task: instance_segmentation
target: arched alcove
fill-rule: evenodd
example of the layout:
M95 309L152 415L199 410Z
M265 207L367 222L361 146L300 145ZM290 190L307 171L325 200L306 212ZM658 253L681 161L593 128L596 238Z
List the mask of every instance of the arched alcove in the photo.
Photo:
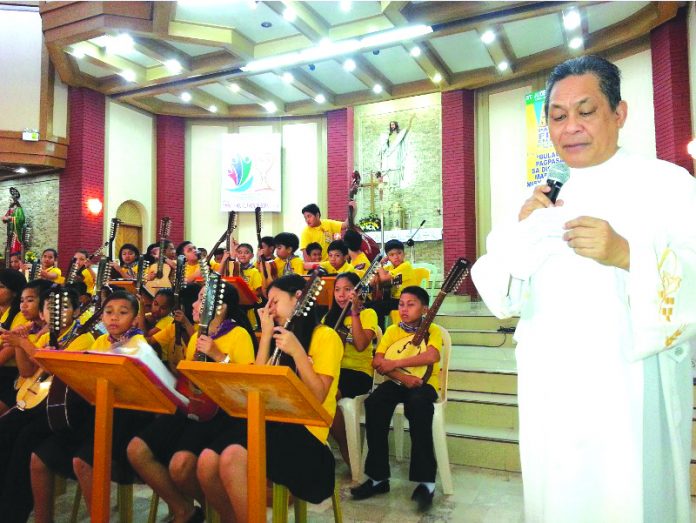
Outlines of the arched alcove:
M144 206L139 202L132 200L127 200L119 205L115 216L122 221L116 236L114 250L115 256L123 244L127 243L131 243L137 246L142 252L143 246L143 224Z

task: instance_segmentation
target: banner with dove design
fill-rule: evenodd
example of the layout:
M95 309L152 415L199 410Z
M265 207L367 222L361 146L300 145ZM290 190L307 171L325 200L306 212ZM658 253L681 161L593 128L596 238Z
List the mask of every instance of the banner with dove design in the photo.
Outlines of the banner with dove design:
M281 138L279 133L249 133L247 134L227 134L223 136L222 163L221 211L232 211L253 212L256 206L267 212L281 212Z

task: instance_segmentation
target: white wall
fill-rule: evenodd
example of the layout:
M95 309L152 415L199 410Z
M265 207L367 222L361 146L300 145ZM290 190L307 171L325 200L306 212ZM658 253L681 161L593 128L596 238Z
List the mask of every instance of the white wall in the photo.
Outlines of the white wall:
M54 72L54 94L53 117L53 134L58 137L66 137L67 135L68 98L68 86L62 82L58 74Z
M515 220L520 207L531 191L526 186L526 175L525 171L526 149L525 106L524 95L532 90L530 86L524 86L489 95L489 124L488 135L478 139L489 140L490 188L490 210L492 227ZM654 158L656 154L652 84L652 69L650 51L646 50L615 62L622 71L622 98L627 101L629 108L627 121L620 135L620 145L631 152ZM486 212L486 204L479 205L481 212ZM485 235L488 231L479 231Z
M299 236L305 225L301 212L302 207L309 203L316 203L323 209L326 205L326 189L319 181L326 176L325 127L324 120L320 118L302 120L292 120L285 122L256 122L234 123L222 125L206 122L191 122L187 128L185 225L185 237L200 247L211 248L227 227L227 212L221 211L222 136L228 133L266 133L270 131L281 133L282 187L282 213L263 213L262 235L273 235L284 231L293 232ZM239 227L235 236L240 241L256 245L255 217L253 212L240 213Z
M692 137L696 138L696 3L691 2L689 8L687 20L688 36L689 73L691 96L691 111L692 133Z
M154 117L148 114L107 99L106 105L105 154L105 197L104 208L105 234L108 234L109 220L115 216L120 205L124 202L130 200L137 202L143 212L143 242L145 246L153 241L153 226L155 203L155 160Z
M26 128L39 129L40 88L42 35L39 11L23 11L0 8L0 33L2 40L0 47L0 130L21 131Z

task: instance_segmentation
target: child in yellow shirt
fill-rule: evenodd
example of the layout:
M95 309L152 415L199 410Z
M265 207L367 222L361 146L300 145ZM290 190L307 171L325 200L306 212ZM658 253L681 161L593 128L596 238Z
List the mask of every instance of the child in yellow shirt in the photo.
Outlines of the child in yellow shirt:
M302 259L294 254L299 245L299 239L295 234L287 232L277 234L274 239L275 243L275 252L276 256L275 260L277 271L279 277L289 274L296 274L301 275L305 274L304 265Z
M61 283L60 279L62 275L61 270L56 266L58 257L58 253L56 249L48 248L43 251L41 258L41 267L38 278L45 279L59 283Z

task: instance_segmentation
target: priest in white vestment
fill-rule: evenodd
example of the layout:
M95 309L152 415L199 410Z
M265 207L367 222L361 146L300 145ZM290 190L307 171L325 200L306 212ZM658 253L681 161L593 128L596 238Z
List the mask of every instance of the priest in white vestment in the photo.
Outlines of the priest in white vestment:
M556 67L547 84L547 113L550 136L561 159L571 168L556 205L547 196L549 186L539 186L521 208L518 223L492 231L487 240L487 253L474 264L471 276L488 307L500 318L521 315L516 332L521 455L526 520L531 523L690 523L689 467L691 455L692 395L691 347L696 333L696 180L682 168L663 161L635 157L618 148L618 134L629 112L625 101L621 101L619 69L600 57L587 56L570 60Z

